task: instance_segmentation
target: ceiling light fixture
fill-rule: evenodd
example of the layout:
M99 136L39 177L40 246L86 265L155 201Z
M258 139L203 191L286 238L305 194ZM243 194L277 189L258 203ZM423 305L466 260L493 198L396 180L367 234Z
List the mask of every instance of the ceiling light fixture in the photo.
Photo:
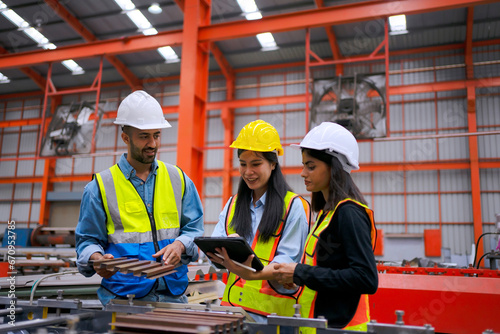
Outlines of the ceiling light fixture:
M0 74L0 84L2 84L9 83L10 81L10 79L6 76L1 73Z
M21 31L37 43L37 46L42 48L46 50L52 50L57 48L55 44L51 43L40 31L33 27L25 20L14 11L6 6L4 2L0 0L0 13L11 22L18 27L18 30ZM74 75L81 74L85 73L83 69L74 61L70 59L62 62L62 64L70 70ZM10 81L6 76L0 75L0 82L5 83L5 79Z
M159 33L142 13L134 4L131 0L114 0L117 4L130 19L138 28L141 33L145 35L155 35ZM178 56L173 49L169 46L165 46L157 49L159 53L165 60L165 62L170 63L179 62L180 60ZM158 3L152 3L148 10L151 13L151 7L157 6L161 13L161 8Z
M404 34L408 33L407 28L406 21L406 17L403 13L402 15L390 16L389 18L390 35Z
M162 11L162 9L159 4L155 2L156 3L152 3L148 8L148 11L152 14L160 14Z

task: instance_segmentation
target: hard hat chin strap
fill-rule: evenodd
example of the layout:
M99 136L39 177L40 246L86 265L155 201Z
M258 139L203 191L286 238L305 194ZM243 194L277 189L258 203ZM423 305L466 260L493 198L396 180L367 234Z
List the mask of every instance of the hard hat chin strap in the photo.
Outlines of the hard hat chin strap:
M326 154L327 153L335 157L339 160L341 164L343 169L349 174L351 173L352 168L349 164L346 157L342 154L338 153L334 151L326 150Z

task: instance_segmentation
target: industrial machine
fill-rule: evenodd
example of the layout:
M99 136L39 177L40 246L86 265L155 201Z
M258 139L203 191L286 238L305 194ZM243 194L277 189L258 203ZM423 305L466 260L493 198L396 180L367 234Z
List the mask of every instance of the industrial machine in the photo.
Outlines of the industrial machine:
M226 307L211 305L208 301L205 305L197 304L149 303L133 301L133 295L127 300L121 300L110 303L102 311L100 304L76 299L65 299L61 294L55 299L42 298L33 303L26 301L17 301L13 303L11 298L5 297L0 297L0 317L4 320L0 327L0 333L24 334L33 333L56 333L60 334L85 333L226 333L270 334L278 333L278 327L286 326L294 328L297 333L299 327L308 327L317 328L317 334L353 333L355 332L336 329L327 329L326 319L306 319L298 317L283 317L272 315L268 317L268 324L256 324L243 309L235 307ZM427 333L434 333L434 329L431 325L421 326L407 326L402 319L403 312L398 312L398 318L395 324L384 324L372 321L368 326L368 333L406 333L410 334Z

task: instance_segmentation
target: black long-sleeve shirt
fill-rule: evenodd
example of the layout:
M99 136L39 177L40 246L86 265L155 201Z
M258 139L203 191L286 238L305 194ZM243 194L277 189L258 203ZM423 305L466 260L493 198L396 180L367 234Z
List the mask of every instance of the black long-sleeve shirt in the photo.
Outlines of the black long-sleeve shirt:
M294 282L298 285L304 285L318 292L316 300L314 317L323 316L328 320L328 326L341 328L346 326L354 315L359 301L362 294L372 294L376 292L378 285L378 275L370 238L371 225L368 215L363 208L351 202L346 202L338 207L329 225L321 234L317 246L317 266L311 266L303 264L298 264L294 272ZM321 218L325 217L325 213Z

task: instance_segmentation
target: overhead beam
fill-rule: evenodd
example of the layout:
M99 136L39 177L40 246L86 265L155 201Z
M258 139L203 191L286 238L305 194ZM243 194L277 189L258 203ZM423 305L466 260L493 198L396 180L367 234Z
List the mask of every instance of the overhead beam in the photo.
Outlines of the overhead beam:
M260 20L227 22L200 28L199 41L216 41L246 37L265 32L280 32L335 25L385 18L389 16L403 14L407 15L487 4L495 2L494 0L444 0L440 1L432 0L402 0L380 1L374 1L335 6L283 14L266 17Z
M38 87L42 90L44 90L46 85L46 79L36 71L28 67L22 67L18 69L22 72L35 82ZM9 54L9 51L0 46L0 54Z
M55 13L59 16L67 23L81 36L88 42L93 42L99 39L89 30L72 14L57 0L45 0L46 4L53 9ZM115 68L123 78L132 90L137 89L142 87L142 83L140 79L135 76L116 56L110 55L106 55L105 57Z
M416 1L411 0L374 1L309 10L266 17L260 20L252 21L243 20L199 27L198 42L209 42L253 36L263 32L278 32L296 30L313 27L336 25L360 21L366 21L393 15L402 14L410 15L426 12L481 5L496 2L492 0L448 0L444 1L426 0ZM182 44L182 30L161 32L153 36L137 36L99 41L47 50L18 53L14 55L5 55L0 57L0 68L9 68L27 66L48 62L61 61L67 59L78 59L103 55L132 53L154 49L167 45L173 46Z
M338 60L343 58L343 56L340 51L333 27L329 26L328 26L324 28L327 35L334 60ZM338 64L335 66L337 75L342 75L343 73L343 64ZM324 6L324 1L322 0L315 0L315 1L317 8L323 8Z
M53 50L32 51L0 56L0 68L13 68L33 65L42 63L62 61L68 59L79 59L104 55L111 55L122 54L145 51L168 45L173 46L177 46L182 44L182 30L174 30L176 31L161 32L156 35L124 37L102 41L89 42L81 44L59 47Z

